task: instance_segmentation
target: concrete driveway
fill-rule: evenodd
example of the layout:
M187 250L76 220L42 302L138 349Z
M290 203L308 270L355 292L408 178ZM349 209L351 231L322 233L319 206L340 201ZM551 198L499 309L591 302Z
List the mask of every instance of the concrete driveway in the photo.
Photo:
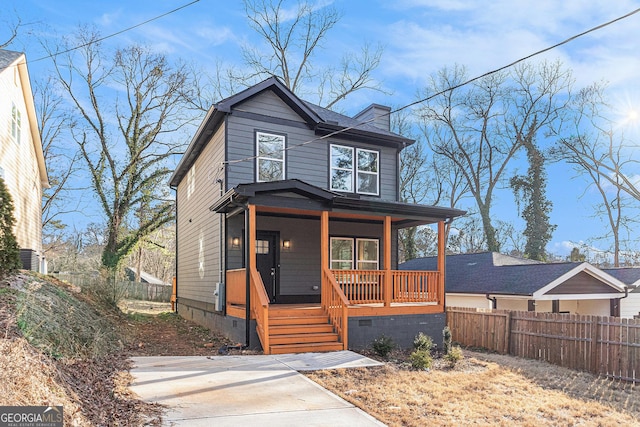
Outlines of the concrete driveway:
M182 426L301 426L380 426L384 425L361 410L311 381L297 371L370 366L381 365L378 362L349 351L280 355L189 357L133 357L134 367L130 370L135 382L129 388L143 400L165 405L168 409L164 416L165 425Z

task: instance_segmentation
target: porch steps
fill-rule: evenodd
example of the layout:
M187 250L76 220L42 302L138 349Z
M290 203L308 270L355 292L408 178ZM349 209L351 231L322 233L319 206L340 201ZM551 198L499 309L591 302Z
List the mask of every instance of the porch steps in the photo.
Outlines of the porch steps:
M269 312L269 344L271 354L338 351L343 349L343 345L339 342L339 338L328 318L321 307L283 307L271 306Z

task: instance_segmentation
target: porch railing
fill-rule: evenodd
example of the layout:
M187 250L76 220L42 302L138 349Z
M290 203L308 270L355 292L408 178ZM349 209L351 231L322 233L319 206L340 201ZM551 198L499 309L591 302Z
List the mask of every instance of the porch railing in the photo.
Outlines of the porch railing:
M441 303L443 295L439 291L439 271L417 271L353 270L330 270L338 285L350 303L355 304L377 304L382 303L386 305L393 303Z
M384 296L385 270L331 270L336 280L344 294L350 303L357 304L377 303L384 300Z
M439 279L440 273L436 271L392 271L393 283L393 297L391 301L401 303L410 303L414 302L425 303L441 303L443 295L439 295Z
M322 276L321 297L321 303L323 308L328 315L331 323L336 329L344 349L347 350L348 328L348 311L349 301L337 283L331 271L327 268L323 268Z
M255 268L250 270L250 290L251 308L256 320L256 329L265 354L270 354L269 339L269 299L267 294L261 277Z

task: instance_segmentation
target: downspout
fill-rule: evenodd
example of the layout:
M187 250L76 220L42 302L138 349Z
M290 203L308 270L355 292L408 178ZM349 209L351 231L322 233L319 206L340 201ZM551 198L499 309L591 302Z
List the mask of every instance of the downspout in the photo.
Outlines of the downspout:
M179 258L179 254L177 242L179 241L178 234L178 211L179 211L178 207L177 186L176 188L172 188L175 192L176 196L175 197L176 202L175 203L175 239L176 243L175 260L175 276L174 280L175 284L174 286L175 296L175 300L173 304L175 304L174 308L174 312L178 314L178 280Z
M250 256L249 240L250 232L250 219L248 206L245 206L244 212L245 226L244 246L245 256L246 287L245 302L245 347L249 349L250 345L251 303L250 299L251 273L249 266L250 266L249 258Z
M225 291L221 291L220 287L219 287L217 296L214 295L219 301L225 303L220 305L220 311L226 316L226 277L225 273L226 269L226 216L224 213L220 213L219 232L220 239L219 240L219 278L218 283L222 285L221 287ZM220 199L223 195L223 180L219 178L215 182L219 184L220 190ZM220 291L224 293L225 299L221 298Z
M486 299L490 300L492 303L492 309L497 309L497 298L495 297L490 297L490 295L488 292L486 295Z

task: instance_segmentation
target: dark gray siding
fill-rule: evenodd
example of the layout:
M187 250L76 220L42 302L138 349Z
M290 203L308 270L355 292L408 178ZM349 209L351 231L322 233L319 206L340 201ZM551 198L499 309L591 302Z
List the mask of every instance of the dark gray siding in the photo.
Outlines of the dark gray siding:
M286 135L286 144L288 148L285 156L286 166L286 179L298 179L322 188L329 188L329 147L331 143L380 151L380 196L374 197L392 201L397 201L397 149L381 147L370 144L361 144L339 138L310 142L317 137L284 102L268 91L253 98L236 107L239 112L228 117L228 144L227 151L228 159L231 163L227 166L228 180L225 187L229 189L241 183L255 182L255 131L262 131ZM253 113L249 118L247 112Z
M257 225L259 230L271 230L280 232L280 248L283 240L290 240L291 248L280 250L280 295L320 295L321 272L320 267L320 221L313 219L302 219L271 217L257 217Z

